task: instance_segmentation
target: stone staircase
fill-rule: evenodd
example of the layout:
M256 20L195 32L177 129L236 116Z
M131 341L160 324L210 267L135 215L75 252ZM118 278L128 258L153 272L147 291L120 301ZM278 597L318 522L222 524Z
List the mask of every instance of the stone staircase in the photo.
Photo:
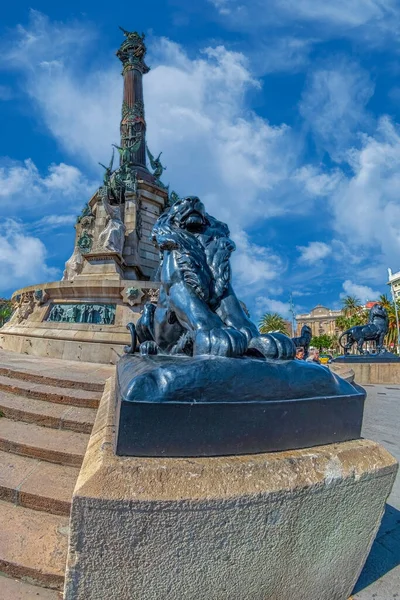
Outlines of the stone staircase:
M31 357L0 351L0 600L54 600L62 597L60 592L63 588L68 539L69 514L73 492L95 417L105 380L113 371L112 367Z

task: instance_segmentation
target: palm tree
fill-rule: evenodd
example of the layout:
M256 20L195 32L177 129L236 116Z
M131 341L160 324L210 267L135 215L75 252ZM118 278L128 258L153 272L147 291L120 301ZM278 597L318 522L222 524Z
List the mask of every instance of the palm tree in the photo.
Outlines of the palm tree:
M388 314L389 324L389 328L388 333L386 337L386 345L389 347L397 345L398 337L398 333L396 315L395 306L393 301L392 303L386 295L381 295L379 299L379 303L385 308ZM398 300L397 303L398 310L400 310L400 306Z
M262 317L259 322L259 327L260 333L280 332L284 334L289 335L287 323L283 317L277 313L273 313L267 312Z
M381 294L379 300L379 304L381 304L386 310L390 310L393 304L389 299L387 295L385 294Z
M355 296L354 296L349 295L344 298L343 298L342 302L345 316L349 317L353 316L359 312L362 308L360 299Z
M342 330L345 330L351 327L358 325L363 325L367 323L369 315L369 311L365 310L360 301L356 296L351 296L349 295L344 298L342 302L344 315L340 317L336 320L337 327Z
M352 319L343 315L342 315L338 317L337 316L335 323L337 328L342 332L348 329L352 326Z

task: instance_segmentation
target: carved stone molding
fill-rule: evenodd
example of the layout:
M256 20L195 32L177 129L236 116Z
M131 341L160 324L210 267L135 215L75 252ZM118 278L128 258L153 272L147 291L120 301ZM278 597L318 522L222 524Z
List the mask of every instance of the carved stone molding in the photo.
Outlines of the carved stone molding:
M131 306L137 305L141 304L143 298L145 294L141 288L131 287L125 287L121 294L124 301Z
M49 298L48 294L42 289L36 289L34 292L34 299L37 305L41 306L46 303Z
M26 292L19 295L15 298L15 302L14 306L15 310L12 317L9 321L16 321L19 323L27 319L34 310L35 306L35 302L34 291Z
M158 303L159 296L160 290L157 288L152 288L150 289L146 289L145 292L145 296L144 301L149 303L156 304Z

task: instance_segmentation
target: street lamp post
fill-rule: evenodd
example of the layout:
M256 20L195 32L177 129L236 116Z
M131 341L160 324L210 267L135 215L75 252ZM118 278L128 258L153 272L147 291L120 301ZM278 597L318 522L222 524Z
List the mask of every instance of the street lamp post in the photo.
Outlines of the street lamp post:
M392 272L390 268L388 268L389 280L393 302L394 303L396 320L397 334L397 354L400 355L400 333L399 322L398 309L395 295L392 280Z
M292 336L293 338L296 334L295 327L295 312L294 308L292 292L290 295L290 309L289 309L292 316L291 323L292 332Z

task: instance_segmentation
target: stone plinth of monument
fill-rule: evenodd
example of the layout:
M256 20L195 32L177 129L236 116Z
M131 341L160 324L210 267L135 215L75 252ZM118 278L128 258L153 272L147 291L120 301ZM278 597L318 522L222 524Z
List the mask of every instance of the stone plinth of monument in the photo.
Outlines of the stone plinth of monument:
M39 301L35 298L39 287L32 286L16 291L13 296L16 306L12 319L0 329L0 348L25 354L72 360L81 360L86 362L115 363L123 354L124 346L131 340L125 324L130 321L136 322L140 315L143 301L155 302L158 294L158 284L150 281L133 281L121 279L104 279L100 277L78 278L74 282L60 281L43 284L39 290L44 292Z
M114 452L116 413L115 381L111 378L106 386L73 498L69 549L64 600L97 600L101 598L140 600L157 600L168 597L178 600L255 600L276 599L295 600L348 599L366 559L378 528L397 470L396 460L381 446L369 440L357 440L307 449L242 456L228 456L209 458L141 458L116 456Z
M387 351L376 353L369 353L367 352L363 354L346 354L339 356L332 361L335 363L342 363L350 365L357 364L370 363L374 363L378 364L383 363L400 363L400 357L391 352Z
M362 356L354 356L354 361L352 358L341 360L335 359L330 365L333 371L340 373L338 367L350 367L354 374L354 379L359 385L370 384L393 384L398 385L400 381L400 360L390 360L370 358Z

